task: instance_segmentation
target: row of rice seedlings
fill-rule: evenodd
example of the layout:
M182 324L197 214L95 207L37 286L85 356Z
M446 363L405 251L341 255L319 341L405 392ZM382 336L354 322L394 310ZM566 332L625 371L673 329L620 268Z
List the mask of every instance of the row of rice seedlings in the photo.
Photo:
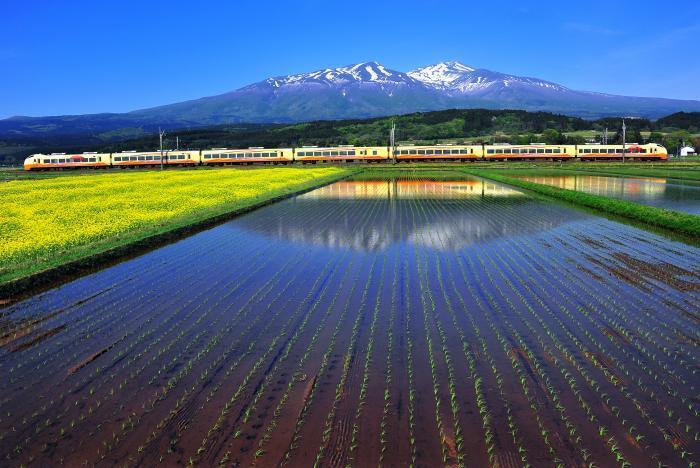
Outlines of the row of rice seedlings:
M347 459L353 461L358 447L358 441L357 437L360 431L359 421L366 401L370 375L370 366L372 362L376 331L380 311L382 306L381 301L381 291L383 290L386 267L387 254L385 249L382 259L382 262L379 279L377 286L377 292L371 320L368 340L365 351L362 379L353 423L350 445L348 450ZM351 462L346 462L346 464L351 464Z
M300 433L312 404L316 393L320 385L321 377L327 371L331 356L334 351L338 336L343 328L350 306L351 300L358 283L360 269L358 270L352 281L345 301L343 305L327 347L320 359L319 368L314 377L310 388L298 417L294 423L294 430L288 448L283 457L283 461L288 462L291 456L291 451L298 448L298 442L301 437ZM278 427L279 421L294 386L301 381L296 379L291 379L273 412L273 417L266 427L258 445L258 450L264 450L267 443L272 439L274 430ZM296 367L295 375L301 374L305 363L308 359L310 352L306 352ZM225 463L231 455L228 451L219 463ZM351 269L352 263L348 265L347 271ZM315 335L316 340L319 334Z
M154 318L153 309L149 306L156 304L160 305L160 310L167 311L169 307L168 300L174 304L175 298L168 294L167 289L156 287L158 276L163 276L161 272L148 281L142 283L130 282L131 287L126 295L117 298L115 302L93 305L98 312L80 314L71 324L70 328L56 340L22 354L23 363L17 367L18 372L22 367L32 366L31 372L26 371L24 375L33 377L34 381L27 381L25 385L37 385L39 381L52 373L43 372L43 369L60 367L70 362L79 360L81 350L89 348L88 340L92 339L107 330L112 335L121 330L134 329L134 324L139 322L143 317ZM189 284L196 282L198 276L205 272L200 265L198 269L188 270L181 279ZM138 302L142 307L134 311L133 302ZM75 353L69 357L65 356L65 350ZM103 311L96 308L104 307ZM42 362L36 362L43 358Z
M429 317L435 315L435 304L429 286L425 269L424 260L416 242L414 245L414 252L417 268L418 282L420 290L420 298L422 307L424 336L427 344L427 354L429 363L431 367L431 373L434 403L434 414L436 427L440 438L441 455L443 464L447 464L450 457L450 447L448 441L448 435L444 426L442 414L442 403L440 395L441 391L436 359L429 322ZM412 225L416 227L416 213L414 209L413 203L410 203L411 211ZM454 387L453 372L451 376L448 368L448 385L453 392ZM455 421L456 427L459 428L458 422ZM461 460L457 461L461 464Z
M537 339L545 355L554 356L553 363L559 369L589 421L594 423L600 427L600 423L587 402L580 395L576 380L570 372L560 360L555 358L555 354L544 342L538 330L533 327L526 316L522 313L520 308L511 303L510 298L506 297L505 299L524 325L529 329L530 335ZM520 292L504 274L500 266L507 269L508 267L507 263L497 264L491 259L487 258L492 266L492 271L497 272L515 295L519 298L528 312L537 318L547 334L568 359L569 363L574 358L570 350L560 342L554 333ZM623 466L629 466L629 463L622 452L617 441L612 436L603 440L617 460ZM573 432L572 436L576 436L575 443L582 437ZM522 283L519 287L526 287Z
M373 282L377 260L376 256L374 256L362 293L356 316L351 332L348 348L343 359L343 369L338 383L336 387L334 399L324 421L320 445L317 450L314 461L314 468L321 464L331 436L336 413L338 406L346 391L345 386L356 350L360 325L366 313L367 305L367 299L370 287Z
M692 351L687 347L689 343L695 353L700 345L696 342L684 343L677 340L678 332L683 330L694 329L694 320L686 314L671 313L667 314L653 314L649 310L675 308L683 311L687 306L687 294L681 295L681 302L670 296L675 290L662 283L661 287L654 285L654 294L650 294L642 290L634 289L635 293L620 297L619 292L620 288L633 288L624 284L615 284L611 286L606 281L600 284L613 296L607 298L615 303L617 298L622 303L630 303L633 313L629 314L628 320L632 323L637 323L646 328L651 327L655 323L653 338L664 337L669 347L682 349L685 354ZM637 236L625 236L621 233L617 236L621 239L612 244L617 249L621 248L618 244L624 244L625 253L629 252L637 258L644 258L651 257L652 261L660 259L665 260L673 254L669 246L652 251L636 248L635 244L641 244ZM604 260L613 264L619 264L615 256L589 246L587 241L575 246L582 256ZM581 238L585 239L593 235L600 237L597 230L595 234L587 234ZM700 334L696 329L695 336L700 338ZM652 235L647 235L648 239L653 239ZM645 242L645 248L649 245Z
M462 344L462 348L469 367L469 374L473 382L478 411L482 419L482 426L484 430L484 439L486 451L491 466L497 466L498 462L495 456L494 434L490 424L491 416L482 387L483 378L477 372L475 359L470 344L466 338L464 331L457 320L457 316L444 284L439 256L435 263L436 274L447 309L450 314L453 326L459 337ZM504 409L508 431L512 439L513 445L517 447L517 453L521 463L525 466L529 465L527 458L527 450L520 441L518 427L513 415L512 408L503 386L503 380L491 355L479 328L465 303L459 287L455 283L454 277L450 268L450 259L448 255L447 262L452 286L463 308L463 312L469 317L474 332L481 345L484 355L489 362ZM448 248L439 229L435 234L443 248ZM434 203L433 209L437 211L444 210L444 206Z
M555 290L553 287L552 290Z
M58 425L63 417L70 412L72 407L86 406L83 398L80 394L81 389L88 387L90 382L102 374L102 369L112 367L113 364L108 363L103 366L95 366L88 375L84 375L73 386L66 389L42 407L40 412L34 412L32 420L25 418L22 423L29 429L33 428L36 436L44 429ZM147 329L136 335L128 333L117 340L124 341L131 336L133 340L120 350L112 357L112 363L118 363L131 353L138 344L145 343L147 339L153 337L156 329ZM57 437L64 437L67 433L78 429L79 423L86 422L88 416L103 404L101 400L88 407L78 415L77 422L74 418L67 426L61 427ZM132 354L128 360L122 364L122 369L128 369L139 359L147 355L150 349L159 344L160 339L178 328L179 321L174 320L169 329L153 340L145 350L137 354ZM132 370L127 378L118 384L117 388L114 383L108 392L109 397L118 398L120 390L124 389L127 382L137 377L145 366L140 369ZM42 424L37 424L33 422L53 410L54 404L63 404L64 411L55 413ZM89 386L89 397L95 397L102 384ZM194 296L188 303L182 304L182 309L196 302L199 296ZM66 397L75 395L73 404L65 402ZM200 302L200 306L191 309L190 316L194 314L204 302ZM181 332L172 343L173 347L183 335ZM176 309L175 313L171 314L170 319L175 319L180 309ZM156 318L150 318L142 327L148 326ZM20 445L13 450L18 454L22 451ZM110 373L110 380L114 379L119 373ZM27 444L32 440L25 436L24 441ZM167 325L168 320L159 325ZM204 291L199 295L204 297Z
M254 412L258 403L268 387L276 377L277 373L287 360L294 345L305 330L308 321L319 307L326 294L327 288L334 287L335 291L318 322L313 334L296 365L288 384L288 389L296 383L305 381L307 377L303 370L304 365L308 359L322 330L324 329L329 318L335 310L335 304L340 294L344 289L345 283L352 267L352 261L347 265L343 267L343 275L337 285L333 285L330 279L326 284L317 301L313 303L303 323L296 328L294 334L273 366L265 375L252 399L241 410L242 418L233 425L229 431L234 437L243 433L243 426L247 423ZM219 453L225 450L228 455L233 441L238 437L229 438L227 447L220 449ZM260 446L255 453L255 459L261 458L265 452ZM340 258L345 259L347 251ZM227 460L226 454L222 460ZM290 393L286 392L287 398ZM287 399L283 396L284 402Z
M504 387L504 381L496 362L478 325L470 309L466 304L461 291L455 280L453 272L448 258L448 270L451 284L462 309L462 313L466 315L481 348L481 355L487 361L496 384L500 401L503 407L503 411L506 416L506 423L508 431L521 463L525 467L530 466L527 456L528 450L524 445L509 397ZM482 386L483 378L478 374L476 360L471 345L463 335L464 333L458 323L456 314L452 311L454 315L454 325L462 337L462 343L463 351L468 362L470 374L472 378L478 410L481 417L486 451L491 466L499 466L495 457L495 435L491 422L492 417L487 402L487 396L484 392ZM452 309L451 301L447 308ZM445 290L445 297L447 302L447 294ZM539 418L537 423L541 425Z
M416 429L415 404L415 377L414 372L415 368L414 359L414 342L412 330L412 322L413 320L411 308L408 261L405 259L403 263L403 278L405 326L404 330L406 342L406 360L408 388L408 437L410 456L410 468L416 467L417 461Z
M626 377L631 377L633 382L644 392L658 404L664 407L664 413L668 412L663 402L647 385L654 382L642 383L641 375L646 374L663 387L669 396L674 399L679 398L678 385L672 386L656 373L650 362L640 360L636 353L632 353L624 346L607 334L603 334L610 343L630 361L637 365L638 369L641 373L633 375L619 359L602 345L592 334L589 330L592 327L586 327L572 319L583 331L585 335L601 349L622 372ZM589 311L594 311L598 320L603 321L603 326L607 326L621 334L625 333L624 327L618 320L609 317L607 313L589 302L587 307L580 307L576 310L585 316L592 325L594 330L598 329L596 319L594 319ZM606 367L607 377L614 379L617 385L622 381L610 373ZM643 346L638 342L634 341L640 355L646 354L638 347ZM607 310L616 310L612 304L603 304ZM688 398L681 395L681 400L685 405ZM688 405L688 409L692 411L693 405ZM575 290L569 294L578 295ZM566 282L561 288L567 289ZM632 339L627 340L632 343ZM560 290L556 290L561 294Z
M388 437L387 429L388 425L388 418L392 403L392 388L393 366L394 340L394 328L396 320L397 310L397 291L399 287L398 280L398 254L395 258L391 286L391 299L389 319L387 327L385 354L385 361L383 401L382 415L379 424L380 449L378 467L382 467L387 449Z
M481 280L469 255L458 255L457 259L463 281L469 288L472 295L483 314L483 318L487 321L489 327L500 344L503 352L508 359L513 370L517 375L523 394L527 401L537 424L540 437L546 447L552 463L558 467L562 467L566 464L552 444L549 435L558 431L549 427L547 423L553 424L554 420L548 421L539 414L544 409L542 401L535 397L535 392L529 383L529 377L523 368L523 365L513 351L513 343L501 333L497 324L501 322L502 312L497 316L493 312L501 309L494 297L481 281ZM478 292L472 288L472 280L486 298L487 304L482 303ZM471 275L467 274L464 262L466 259Z
M194 347L205 337L207 328L200 327L205 323L218 328L218 322L228 318L230 308L221 306L223 299L230 296L235 289L235 284L231 282L228 289L225 285L221 290L229 292L216 303L207 308L209 296L205 298L199 303L202 307L194 307L192 311L180 321L174 323L168 333L162 334L139 353L133 352L125 355L130 355L122 369L131 369L128 375L120 381L118 391L114 391L114 387L99 400L100 403L105 403L109 400L115 400L114 406L121 401L120 392L130 392L129 386L130 382L136 383L147 370L156 364L161 363L161 368L151 369L151 377L149 385L153 386L156 379L175 363L186 362L184 357L194 352ZM122 425L121 430L113 431L110 438L105 439L98 446L99 457L104 458L106 454L112 451L136 429L144 416L151 411L156 402L164 400L174 387L179 376L175 376L166 382L155 391L152 397L140 404L141 414L133 413L128 425ZM191 369L191 365L184 365L179 374L180 378L188 374ZM178 333L166 343L162 343L163 338L169 335L177 329ZM142 365L135 369L130 366L138 360L143 356ZM187 342L182 342L188 335L199 328L199 331ZM208 342L205 349L208 353L213 347L213 342ZM188 317L197 318L186 327L182 325L188 321ZM174 350L176 354L165 360L166 353ZM204 356L201 351L195 354L198 360ZM199 309L203 309L202 313L197 315ZM122 402L120 409L125 408ZM214 318L209 316L215 312ZM151 348L157 352L151 353Z
M195 462L201 459L202 455L211 451L223 436L220 431L229 413L246 389L249 382L262 367L264 363L277 347L277 343L283 339L292 325L292 319L296 319L308 302L318 293L319 297L316 302L324 297L331 278L337 273L338 265L337 259L330 258L326 265L324 266L304 299L290 316L289 321L282 326L262 355L254 364L225 404L217 419L207 432L195 454L189 457ZM301 317L302 322L296 326L307 323L310 310ZM274 355L279 355L280 351L291 341L281 342L281 348ZM319 293L318 288L323 284L322 289Z
M351 308L352 299L359 283L359 274L355 279L351 286L341 313L342 319L338 321L328 346L321 359L318 373L304 404L294 424L294 428L292 436L286 452L283 457L283 462L286 463L290 461L293 452L299 448L299 442L302 437L301 433L309 413L311 411L313 402L322 380L318 378L328 369L331 356L335 350L338 337L342 329L342 325ZM265 442L269 441L270 437L264 436ZM354 324L357 317L355 317Z
M346 317L350 309L352 299L358 284L359 276L355 276L352 282L344 304L342 308L327 347L321 358L319 368L316 373L301 410L294 423L293 433L286 451L280 463L287 463L291 458L293 451L297 449L303 427L321 382L321 378L328 368L330 357L333 352ZM282 415L282 410L288 399L291 391L296 382L291 380L273 413L273 418L265 429L263 437L259 440L258 450L264 450L265 444L271 440L273 431L278 427L278 418ZM359 220L359 225L363 225L370 219L376 215L379 204L375 204L365 211L363 219ZM306 352L297 367L297 372L302 372L303 364L310 354ZM227 452L223 460L226 460L231 453ZM348 272L353 262L347 268ZM345 289L340 286L339 290Z
M635 408L645 420L650 420L648 411L644 409L644 405L629 391L623 381L611 373L611 369L607 365L603 365L591 352L587 351L583 345L579 345L583 351L584 355L589 359L622 394L624 401L632 401ZM627 376L632 377L632 383L639 384L639 388L643 391L647 390L645 386L641 385L641 381L627 370L625 368L623 363L611 356L608 350L599 343L590 333L587 328L580 323L571 313L566 307L561 309L584 333L592 343L596 344L604 355L610 357L611 361L621 368L623 373ZM638 442L644 437L634 425L630 426L625 423L629 422L622 417L623 426L629 426L630 436ZM598 310L594 307L589 305L588 309L579 307L578 312L590 316L586 309ZM610 410L620 419L620 409L614 405ZM686 432L690 432L692 428L690 425L685 425ZM570 335L570 339L578 344L578 340L574 337ZM610 397L603 394L604 400L609 401ZM613 340L610 341L619 348L621 346ZM652 426L658 426L652 419L651 422ZM663 429L662 433L666 439L668 434L663 434ZM560 286L552 285L553 289ZM566 328L563 329L570 334ZM555 320L560 320L556 316Z
M234 351L234 346L247 341L249 344L245 354L251 354L257 343L257 337L262 336L265 336L272 328L277 326L279 318L286 313L288 304L291 300L288 296L288 292L292 286L296 285L298 277L304 269L304 263L296 265L296 275L293 274L287 275L288 281L283 287L279 288L277 294L268 303L264 310L257 314L255 318L240 332L238 338L233 341L226 353ZM227 382L240 363L240 359L236 359L233 363L229 365L224 373L218 381L212 385L210 390L203 396L204 400L196 410L192 409L196 402L192 401L187 404L191 411L201 412L205 410L206 405L211 402L216 400L214 398L220 389L226 388ZM253 327L260 319L266 319L265 327L259 332L256 337L247 337L248 334ZM175 450L175 445L178 440L172 440L169 444L167 451L168 455L172 454ZM227 359L228 355L216 360L221 371L220 365ZM287 296L286 303L277 306L278 301ZM180 432L179 436L184 438L184 434ZM166 458L162 454L161 459ZM291 317L287 319L291 322ZM215 376L216 372L211 377ZM183 430L189 427L184 427Z
M511 366L518 374L523 393L530 403L531 407L537 415L536 419L543 422L538 413L543 409L542 402L537 400L532 394L532 390L528 382L529 378L513 349L515 345L514 340L523 349L530 361L534 355L526 353L530 349L523 346L522 337L514 334L514 330L507 321L506 315L489 288L483 284L479 275L475 273L477 270L470 256L459 256L466 259L476 285L486 298L487 303L483 309L489 322L489 326L500 343L503 351L510 360ZM531 370L538 374L544 387L543 394L550 402L547 408L554 411L567 429L565 435L573 446L579 446L578 454L584 459L588 458L588 452L583 452L587 449L579 445L580 440L576 442L567 425L572 425L565 413L565 408L555 400L555 391L541 365ZM540 434L548 448L549 453L552 458L552 462L557 466L564 466L564 461L557 455L549 439L549 433L553 431L545 427L545 424L539 424ZM483 269L485 265L481 264L479 270L489 276L488 270ZM498 330L502 326L508 334L507 338ZM496 287L491 278L488 285ZM465 276L465 282L469 280ZM537 386L541 382L535 382ZM576 429L574 425L571 429Z
M207 324L187 345L180 347L180 353L171 359L165 360L160 368L153 375L149 384L153 385L158 377L163 374L168 367L172 366L172 362L186 362L177 374L172 377L149 399L141 405L143 412L128 428L130 432L134 431L144 416L155 410L156 405L166 400L170 392L176 389L179 383L186 378L197 363L206 359L209 355L224 338L228 337L231 331L239 329L242 325L240 320L231 320L231 306L225 307L214 306L200 316L191 328L198 326L206 319ZM176 416L187 403L189 398L214 369L218 367L236 352L242 349L244 355L248 355L253 349L249 345L247 349L242 344L242 334L239 339L229 341L227 349L216 352L213 359L194 381L191 387L184 390L176 401L174 407L168 412L167 416L157 423L142 445L139 446L138 453L143 453L146 447L156 439L169 420ZM246 303L233 315L234 319L242 316L244 312L255 311L256 305L261 303L267 296L279 284L279 280L286 277L287 269L291 270L299 266L296 262L299 258L292 258L253 293ZM263 313L257 313L251 320L248 316L243 333L250 331L263 317ZM192 348L200 338L209 334L211 328L219 331L208 339L196 354ZM114 450L120 441L126 439L126 433L111 444L110 450ZM220 312L219 317L210 320L208 315L211 310ZM229 321L228 325L219 324L219 318L223 318ZM193 357L186 361L181 357L195 353ZM234 362L236 368L242 359L238 356Z
M448 386L450 398L450 407L453 424L452 424L454 447L453 449L456 455L458 465L463 466L465 462L463 433L459 417L459 403L460 399L457 394L456 375L447 340L447 334L438 314L434 298L430 287L429 262L428 264L429 255L424 252L424 278L427 291L426 295L430 303L430 308L434 325L438 332L440 339L443 359L448 372ZM421 204L419 207L426 220L430 220L425 211L425 205ZM421 237L423 237L423 232L420 233Z
M677 314L665 314L661 317L657 314L651 314L647 308L662 309L667 309L670 304L683 309L683 305L675 302L663 294L671 288L655 288L655 294L634 293L628 295L630 301L634 301L637 305L633 308L634 313L621 314L622 311L618 312L619 306L610 310L621 318L622 322L630 326L637 324L636 328L639 336L651 341L656 348L665 356L672 360L674 364L679 364L690 372L695 368L692 363L682 362L682 358L691 352L684 343L677 341L678 332L692 324L687 317ZM606 254L598 251L592 253L589 247L581 247L582 255L616 264L617 260ZM644 333L645 329L649 327L650 323L656 323L659 327L655 327L653 333ZM622 331L630 339L635 339L625 328L621 326ZM697 352L697 343L693 346ZM663 339L666 344L662 343L659 338ZM638 252L638 256L644 255ZM681 349L682 353L676 350ZM669 335L664 330L669 331Z
M648 340L655 341L657 335L664 334L656 327L651 331L647 330L649 323L638 322L640 324L636 327L635 334L630 333L627 329L629 325L634 323L638 320L636 316L639 315L636 311L645 308L633 306L635 311L630 311L620 301L607 296L597 295L591 299L600 304L607 310L616 315L617 318L611 316L595 307L593 303L588 300L587 307L595 308L596 312L599 316L597 320L599 324L595 326L594 330L598 329L600 325L609 327L631 342L637 342L637 336L642 337ZM675 374L670 365L659 361L656 355L652 354L648 362L643 363L633 356L631 358L640 365L640 370L648 371L649 366L649 362L653 362L661 367L670 371L669 375L674 379L679 379L683 382L682 377ZM565 270L561 273L569 280L564 284L571 291L581 281L576 278L571 276L570 272ZM662 379L659 383L670 389L669 384ZM639 350L643 354L648 354L648 351ZM613 339L613 343L618 347L620 346ZM688 384L692 386L692 383L685 382ZM658 380L657 376L653 380ZM639 342L635 345L639 346Z

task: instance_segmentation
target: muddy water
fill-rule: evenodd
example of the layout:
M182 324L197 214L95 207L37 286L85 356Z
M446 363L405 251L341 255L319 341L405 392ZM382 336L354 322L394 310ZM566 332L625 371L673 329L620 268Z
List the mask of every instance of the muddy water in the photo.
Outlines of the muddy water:
M664 178L644 178L582 175L566 175L564 176L523 176L518 178L533 182L600 195L628 200L648 205L696 214L700 214L700 184L686 183L668 180Z
M241 466L384 465L547 465L620 465L619 456L635 465L681 465L697 458L697 364L700 360L700 286L699 249L553 203L539 201L501 185L470 179L446 182L414 180L340 182L266 208L0 310L0 453L4 465L102 464L225 464Z

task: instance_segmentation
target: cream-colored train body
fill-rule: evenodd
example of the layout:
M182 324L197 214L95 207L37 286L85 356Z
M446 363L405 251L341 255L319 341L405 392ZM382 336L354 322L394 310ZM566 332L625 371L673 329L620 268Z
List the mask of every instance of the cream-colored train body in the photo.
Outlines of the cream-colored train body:
M295 161L299 161L303 164L322 162L344 161L349 162L357 161L378 162L386 161L388 159L389 151L387 147L378 147L343 145L335 147L325 147L307 146L296 148L294 157Z
M160 166L161 162L161 151L144 152L128 151L126 152L112 153L112 167L151 167ZM173 151L164 151L162 159L163 164L169 166L194 166L200 163L200 151L171 150Z
M396 160L408 162L413 161L462 161L477 160L481 158L482 154L482 145L403 145L396 148Z
M108 168L110 165L110 153L83 153L77 154L53 153L51 154L34 154L25 159L24 164L24 169L29 171L32 170L56 170L67 169L90 168Z
M585 144L576 146L577 158L583 161L600 160L617 160L621 161L623 158L623 149L622 145L591 144ZM667 160L668 156L666 148L655 143L643 144L630 143L626 145L624 155L626 160L638 160L642 161L655 160Z
M290 148L276 148L266 149L262 147L254 147L247 149L238 149L216 148L201 151L201 163L208 166L219 165L235 165L259 163L280 164L287 164L293 162L293 150Z
M558 161L572 159L575 155L575 146L571 145L549 145L537 143L526 145L513 145L504 143L500 144L484 145L483 149L485 160L496 160L500 161L511 160L553 160Z

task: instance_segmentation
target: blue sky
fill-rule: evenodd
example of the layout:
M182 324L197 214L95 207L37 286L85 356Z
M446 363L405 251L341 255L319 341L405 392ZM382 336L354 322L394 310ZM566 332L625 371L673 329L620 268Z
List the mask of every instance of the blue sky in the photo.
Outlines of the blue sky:
M629 95L700 99L700 1L553 1L535 2L496 0L478 1L302 1L151 1L5 0L0 7L0 118L16 115L44 115L121 112L222 93L268 77L375 60L390 68L403 71L444 60L458 60L472 66L547 79L573 88Z

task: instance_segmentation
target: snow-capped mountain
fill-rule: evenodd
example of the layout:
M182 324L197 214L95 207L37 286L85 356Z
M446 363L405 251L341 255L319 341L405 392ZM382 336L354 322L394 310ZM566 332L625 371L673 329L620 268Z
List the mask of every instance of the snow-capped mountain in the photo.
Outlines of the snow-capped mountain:
M44 117L15 117L0 121L0 135L21 136L63 134L96 134L121 129L153 131L159 127L172 128L246 122L257 123L366 118L414 112L459 108L520 109L532 111L546 111L591 118L618 115L654 118L680 111L700 111L700 102L657 98L628 97L576 90L542 79L512 75L466 65L456 61L445 61L403 73L373 61L333 68L326 68L312 72L272 77L224 94L121 114Z

